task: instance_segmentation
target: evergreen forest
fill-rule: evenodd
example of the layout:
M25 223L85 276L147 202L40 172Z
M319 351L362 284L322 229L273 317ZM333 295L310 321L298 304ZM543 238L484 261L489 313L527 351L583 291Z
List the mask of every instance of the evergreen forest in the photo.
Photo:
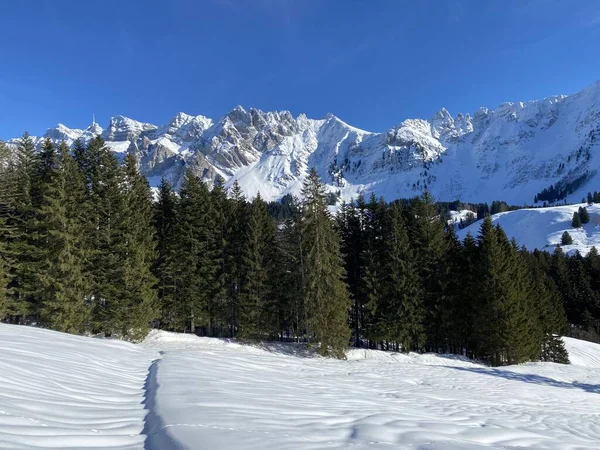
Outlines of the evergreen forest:
M579 254L568 256L558 247L553 254L521 248L483 213L479 233L461 242L428 192L413 200L388 203L373 196L342 204L335 216L330 211L331 197L313 169L306 181L299 199L287 195L281 206L266 203L259 195L248 200L237 184L226 190L222 178L209 185L188 170L178 192L164 180L153 193L131 153L119 161L98 136L85 145L78 141L73 148L47 140L39 151L26 133L14 153L0 143L0 319L5 322L33 324L71 333L89 333L139 340L152 328L245 340L279 340L305 343L324 356L344 358L348 346L407 352L432 352L461 355L497 366L538 360L568 363L560 334L600 341L600 255L594 247L585 258Z

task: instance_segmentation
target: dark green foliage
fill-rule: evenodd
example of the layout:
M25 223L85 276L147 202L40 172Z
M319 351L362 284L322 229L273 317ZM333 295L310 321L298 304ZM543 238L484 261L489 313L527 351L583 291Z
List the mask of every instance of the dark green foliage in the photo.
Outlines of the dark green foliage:
M590 220L590 216L588 212L586 207L579 207L578 214L579 212L579 216L581 223L581 224L585 224L589 223Z
M176 271L177 253L177 229L177 218L176 214L178 198L171 186L166 180L162 179L158 189L158 198L153 207L153 218L156 241L156 259L153 265L153 273L157 280L158 314L162 327L175 330L177 321L175 312L179 289L177 283Z
M91 285L85 263L88 253L84 239L86 220L85 189L83 179L73 158L69 155L67 146L63 143L60 148L60 157L55 166L46 165L46 180L42 194L39 218L44 235L44 256L39 268L38 278L43 292L43 301L42 318L55 329L73 333L80 333L86 330L90 317ZM48 146L45 150L47 162L53 158Z
M566 231L562 234L561 239L561 245L571 245L573 244L573 240L571 236L568 232L569 231Z
M340 251L340 238L335 230L327 209L324 188L313 168L303 187L302 220L300 224L301 230L305 292L304 305L308 335L314 334L320 343L318 350L320 354L333 356L339 358L345 358L345 351L349 342L350 332L347 321L350 302L347 287L344 281L345 274Z
M195 332L197 326L210 327L210 305L212 300L218 293L221 287L218 275L222 264L222 255L216 230L216 214L211 203L210 193L207 185L189 170L185 175L180 194L180 200L177 213L179 220L177 239L176 283L180 287L176 307L176 314L179 319L178 328L183 330L189 328L191 332Z
M574 212L573 215L571 226L575 228L581 228L582 226L580 215L578 212Z
M123 228L121 239L123 257L121 262L123 266L120 299L124 312L122 333L138 338L145 336L151 321L156 317L157 304L156 285L157 281L151 270L153 264L155 260L155 248L152 203L152 194L147 181L138 171L136 159L130 152L124 160L122 170L122 182L124 211Z
M381 262L377 283L379 295L373 298L374 302L371 306L373 313L373 334L379 340L398 344L403 351L420 351L424 346L426 338L426 322L425 295L417 264L417 260L410 246L408 232L399 204L395 204L388 209L384 218L383 235L386 244L384 253L379 255Z
M238 336L242 338L263 338L278 331L276 299L274 298L275 268L275 225L268 212L266 204L258 194L251 204L246 237L242 256L243 268L243 276L239 298L239 327Z

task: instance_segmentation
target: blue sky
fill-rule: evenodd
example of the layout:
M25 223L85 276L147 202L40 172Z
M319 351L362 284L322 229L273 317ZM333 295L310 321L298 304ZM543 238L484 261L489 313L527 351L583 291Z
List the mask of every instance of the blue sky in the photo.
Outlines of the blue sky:
M500 102L534 99L556 94L577 92L600 77L600 0L258 0L140 1L126 0L80 1L47 0L9 1L0 1L0 138L7 139L27 130L36 135L59 122L71 127L87 127L94 112L99 123L105 126L110 116L120 114L161 125L178 111L218 118L238 104L265 110L288 109L295 115L302 112L316 118L332 112L356 127L381 132L409 117L429 118L444 105L452 113L473 112L480 106L496 107Z

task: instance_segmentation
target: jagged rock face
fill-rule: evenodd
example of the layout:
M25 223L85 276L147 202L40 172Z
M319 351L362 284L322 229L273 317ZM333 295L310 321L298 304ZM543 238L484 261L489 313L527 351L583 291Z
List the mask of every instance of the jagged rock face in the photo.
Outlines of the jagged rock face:
M236 179L250 197L259 192L267 199L276 199L287 193L298 194L305 177L311 167L315 167L331 191L339 191L342 198L348 199L360 192L374 192L389 199L418 195L425 187L441 200L486 201L500 199L515 203L531 203L535 194L544 188L582 178L588 180L579 191L571 194L578 201L582 192L599 189L600 147L600 83L596 83L579 93L523 103L506 103L493 110L481 108L473 114L452 115L443 108L429 120L408 119L384 133L372 133L352 127L331 114L317 121L302 114L295 119L289 112L268 112L237 107L215 123L209 118L179 113L163 126L142 123L122 116L113 117L104 131L97 123L82 131L59 125L35 141L40 145L44 138L71 144L78 138L85 142L100 134L115 153L133 152L138 156L141 170L154 185L162 176L178 187L187 168L208 182L222 175L230 186ZM10 140L8 145L15 146L17 140Z

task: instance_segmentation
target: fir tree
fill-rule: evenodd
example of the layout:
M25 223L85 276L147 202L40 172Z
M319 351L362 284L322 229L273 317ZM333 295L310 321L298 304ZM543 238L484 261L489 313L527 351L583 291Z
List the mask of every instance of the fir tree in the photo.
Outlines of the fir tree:
M579 216L581 223L581 224L585 224L589 223L590 220L590 216L588 212L586 207L579 207L578 214L579 212Z
M12 213L9 221L13 231L9 245L8 252L12 261L13 271L11 279L11 289L15 314L21 317L29 316L38 317L41 304L39 296L39 288L36 275L36 267L40 260L38 240L38 231L36 215L36 207L38 179L38 160L33 140L26 132L19 142L16 159L15 172L16 189L12 200Z
M575 228L581 228L582 226L580 215L578 212L574 212L573 215L571 226Z
M177 244L177 252L179 256L177 263L177 283L180 287L180 295L177 305L177 315L179 319L179 328L184 329L188 324L191 332L195 334L197 326L209 326L209 302L219 287L218 273L221 265L221 253L216 243L215 218L210 199L210 192L205 184L188 169L185 175L180 193L180 200L177 213L179 221Z
M58 167L46 166L46 181L41 200L39 215L46 241L44 257L40 265L38 275L44 294L42 317L53 329L73 333L80 333L85 330L90 318L89 304L91 292L91 285L88 275L85 271L85 260L88 255L83 238L85 231L86 210L84 205L85 191L83 179L75 161L69 154L67 145L63 142L60 147L60 162ZM53 160L49 147L45 147L45 161Z
M157 280L157 290L159 315L162 326L168 329L175 329L177 321L175 315L178 292L177 278L175 274L177 257L176 244L177 232L177 218L176 214L178 198L171 186L166 180L162 179L158 189L158 198L153 207L154 227L156 235L156 257L153 268L153 273Z
M571 236L568 232L569 231L566 231L562 234L561 239L561 245L571 245L573 244L573 240Z
M137 338L145 337L150 321L156 317L157 301L155 286L157 281L152 272L152 265L155 259L155 246L152 207L152 193L146 179L138 172L136 158L132 153L128 153L124 161L122 169L122 181L124 200L124 210L122 242L123 250L123 266L121 291L119 300L122 304L122 333Z
M319 353L345 359L345 353L350 337L350 330L347 323L350 301L344 278L344 269L340 251L340 239L334 228L325 203L325 190L318 177L316 170L312 169L303 187L303 212L301 221L304 259L303 264L305 280L305 311L307 318L306 325L320 343Z
M268 212L266 204L258 194L252 202L248 222L248 226L243 253L244 275L239 302L239 331L238 336L244 338L258 338L266 333L276 332L278 328L277 317L277 310L274 300L273 293L274 271L275 225Z
M126 206L122 180L122 172L116 159L110 150L106 147L102 138L98 137L90 141L85 151L86 162L83 166L83 174L86 185L86 203L89 209L86 237L86 244L90 250L89 271L93 284L93 314L94 330L109 334L126 332L127 301L123 297L124 264L127 243L124 238L126 222Z
M389 209L386 219L384 237L386 244L386 252L384 258L382 285L382 292L383 296L379 301L378 307L381 311L378 315L382 337L389 341L399 343L402 351L418 351L422 349L425 342L425 317L424 294L415 258L409 243L408 233L402 217L401 209L398 204L393 204Z
M444 293L446 286L449 281L447 274L443 273L443 262L446 249L446 243L444 231L445 225L430 194L426 191L421 198L416 199L411 215L414 219L412 226L412 242L415 248L415 255L418 260L418 265L424 289L425 301L425 308L427 315L425 322L427 327L427 342L426 349L430 351L439 351L445 346L444 337L442 333L443 326Z
M233 185L230 193L230 197L229 207L227 211L227 221L228 225L226 239L226 280L227 312L226 314L230 337L234 337L239 315L239 295L245 274L244 273L243 250L245 246L245 239L247 235L247 228L248 206L244 195L237 181Z

